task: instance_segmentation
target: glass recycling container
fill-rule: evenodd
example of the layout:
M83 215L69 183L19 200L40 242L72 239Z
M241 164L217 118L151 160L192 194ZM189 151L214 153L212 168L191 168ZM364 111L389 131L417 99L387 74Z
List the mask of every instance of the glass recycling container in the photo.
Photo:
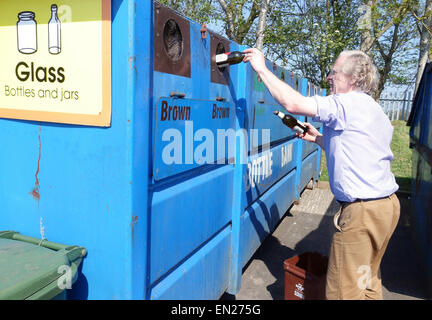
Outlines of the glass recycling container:
M0 229L14 230L34 238L49 238L61 243L76 243L86 248L87 256L81 261L78 279L67 292L70 299L219 299L224 292L237 293L241 286L242 269L301 193L307 183L318 180L320 148L307 148L272 112L282 108L271 96L249 64L242 63L221 67L216 64L215 55L227 52L242 51L246 48L214 32L203 25L155 1L97 0L66 0L55 4L47 0L1 0L6 9L0 12L0 40L3 45L0 62L0 141L2 148L0 159ZM23 10L34 12L37 25L38 51L24 55L16 47L16 16ZM307 81L269 61L265 61L275 74L289 85L307 95ZM41 246L34 250L51 257L52 252ZM48 43L58 43L58 50L49 53ZM56 263L52 265L51 274L57 276ZM55 18L49 26L52 12Z

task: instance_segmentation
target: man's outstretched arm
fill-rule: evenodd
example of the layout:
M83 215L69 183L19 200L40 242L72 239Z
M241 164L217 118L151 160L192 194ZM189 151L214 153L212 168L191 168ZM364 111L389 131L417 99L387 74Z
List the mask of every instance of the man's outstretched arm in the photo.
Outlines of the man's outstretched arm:
M315 116L317 112L317 107L314 101L305 97L286 83L281 80L268 69L265 64L265 58L261 51L255 48L250 48L243 51L246 55L243 61L251 63L251 66L261 79L271 94L279 104L281 104L289 113L310 116Z

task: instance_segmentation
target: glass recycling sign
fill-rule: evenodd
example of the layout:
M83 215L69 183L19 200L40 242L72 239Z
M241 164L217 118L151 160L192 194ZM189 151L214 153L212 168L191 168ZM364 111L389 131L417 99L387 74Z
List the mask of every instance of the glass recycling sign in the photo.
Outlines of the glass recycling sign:
M1 45L0 58L0 118L42 121L108 127L111 121L111 0L37 0L1 0L0 21L0 41Z

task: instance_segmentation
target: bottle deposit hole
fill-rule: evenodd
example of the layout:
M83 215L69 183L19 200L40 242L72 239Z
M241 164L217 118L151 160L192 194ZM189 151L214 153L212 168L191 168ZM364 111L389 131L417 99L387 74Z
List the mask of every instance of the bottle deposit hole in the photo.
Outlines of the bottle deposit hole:
M181 31L176 21L170 18L165 24L163 34L164 47L166 52L168 56L172 61L176 61L180 60L183 52L183 40L182 36Z

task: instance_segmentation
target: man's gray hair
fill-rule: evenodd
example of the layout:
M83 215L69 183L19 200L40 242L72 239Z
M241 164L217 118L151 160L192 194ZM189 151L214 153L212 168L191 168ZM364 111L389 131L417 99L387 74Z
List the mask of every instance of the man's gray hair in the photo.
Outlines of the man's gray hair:
M377 69L372 60L367 54L361 51L357 50L346 50L341 52L340 56L343 56L345 60L342 69L342 71L345 75L350 76L355 80L355 86L360 90L370 95L374 94L378 87L378 80Z

